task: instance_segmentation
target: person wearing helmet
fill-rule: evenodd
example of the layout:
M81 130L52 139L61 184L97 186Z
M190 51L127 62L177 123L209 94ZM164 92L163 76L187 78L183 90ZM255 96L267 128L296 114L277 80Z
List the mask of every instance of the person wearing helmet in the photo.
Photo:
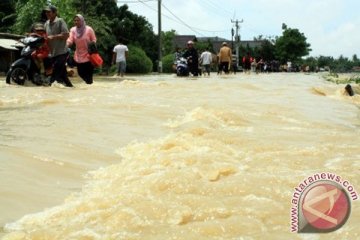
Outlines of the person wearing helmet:
M47 41L47 37L45 29L43 24L41 23L35 23L32 28L32 32L30 35L35 37L39 37L43 38L43 42L42 43L31 55L34 60L35 63L40 71L40 74L45 75L46 75L45 67L44 64L47 59L50 51ZM50 64L45 64L47 66Z
M199 72L199 65L198 58L199 58L197 50L194 48L194 44L193 41L188 41L187 44L187 49L183 55L183 57L187 59L189 70L192 74L194 76L198 76Z

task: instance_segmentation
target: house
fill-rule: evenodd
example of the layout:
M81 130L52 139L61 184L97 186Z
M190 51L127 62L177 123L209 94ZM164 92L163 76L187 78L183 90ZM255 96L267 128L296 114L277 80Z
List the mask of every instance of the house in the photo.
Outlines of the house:
M176 35L173 41L174 51L177 48L184 49L182 48L186 48L187 44L187 42L191 40L192 41L193 41L197 38L196 37L195 35Z
M19 40L25 36L16 35L7 33L0 33L0 73L6 73L10 67L11 63L18 59L20 55L20 49L24 46Z

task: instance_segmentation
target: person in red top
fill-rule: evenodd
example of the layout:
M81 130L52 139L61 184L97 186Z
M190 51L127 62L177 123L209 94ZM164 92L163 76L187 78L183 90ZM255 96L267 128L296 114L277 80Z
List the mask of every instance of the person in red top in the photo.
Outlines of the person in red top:
M249 52L247 52L247 55L243 57L242 61L243 63L243 68L245 73L250 73L251 65L252 61L253 63L253 58L251 57Z
M46 75L44 63L48 57L50 52L50 49L47 42L47 35L44 27L42 23L38 23L34 25L32 33L29 35L37 37L43 37L44 39L44 43L32 53L32 57L33 57L35 63L39 69L41 74L42 74ZM46 70L49 71L51 70Z
M95 43L97 39L96 38L94 31L90 26L86 25L83 15L77 14L74 18L74 24L75 26L70 29L70 34L67 40L67 46L69 47L75 44L76 48L74 55L74 60L75 60L79 76L88 84L93 84L93 73L94 67L90 61L89 51L88 47L91 42Z

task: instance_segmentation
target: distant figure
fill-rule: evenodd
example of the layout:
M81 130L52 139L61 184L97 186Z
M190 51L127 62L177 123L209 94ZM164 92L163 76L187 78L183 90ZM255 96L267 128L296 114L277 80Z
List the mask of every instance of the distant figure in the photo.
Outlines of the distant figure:
M204 75L204 77L207 72L208 76L210 76L210 65L212 62L212 55L210 51L209 52L209 48L205 48L207 49L202 53L200 57L200 61L203 67Z
M90 42L96 42L96 37L94 31L90 26L86 25L85 21L82 15L78 14L74 18L74 24L75 26L70 29L70 35L67 41L67 46L69 47L75 44L76 48L74 55L74 59L76 63L79 76L88 84L93 84L93 75L94 67L90 61L89 56L88 50L88 46Z
M194 47L194 45L193 41L188 41L187 44L187 49L183 55L183 57L187 59L189 69L193 76L198 76L199 72L199 68L198 55L197 51Z
M226 75L227 74L229 73L230 64L232 63L232 52L230 48L228 47L226 42L224 42L223 41L222 46L219 51L219 57L220 71L224 71Z
M287 63L287 72L292 72L292 63L293 62L289 61Z
M176 72L177 65L180 60L180 59L182 56L181 49L178 47L175 48L174 59L172 67L173 71Z
M346 92L350 95L348 96L354 96L354 92L351 85L349 84L348 83L345 87Z
M176 64L178 60L182 57L182 54L180 50L181 50L178 46L175 50L174 57L174 64Z
M260 59L257 63L256 68L256 72L257 74L262 72L264 71L264 67L265 63L263 59L264 58L260 58Z
M257 64L257 62L255 58L254 57L251 63L251 72L256 72Z
M243 65L244 73L250 73L251 68L251 64L253 60L252 57L251 57L249 52L247 52L247 54L243 57L242 61Z
M116 61L117 67L117 72L116 76L120 76L123 77L126 71L126 61L128 57L128 47L122 43L120 40L119 44L114 47L113 52L113 56L112 61L114 65Z

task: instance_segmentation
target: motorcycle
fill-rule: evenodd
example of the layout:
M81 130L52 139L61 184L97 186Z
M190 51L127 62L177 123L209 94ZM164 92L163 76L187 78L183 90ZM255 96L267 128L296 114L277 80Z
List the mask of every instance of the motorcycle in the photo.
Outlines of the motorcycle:
M189 68L187 62L188 61L184 58L182 57L178 59L177 58L176 65L176 72L177 76L189 76Z
M21 51L21 57L11 64L9 71L7 72L6 81L7 84L12 84L14 83L20 85L24 85L26 81L29 81L36 85L49 85L49 83L45 77L40 75L40 70L37 66L33 58L32 57L32 53L38 49L45 41L44 37L30 35L20 40L24 45L23 49Z

